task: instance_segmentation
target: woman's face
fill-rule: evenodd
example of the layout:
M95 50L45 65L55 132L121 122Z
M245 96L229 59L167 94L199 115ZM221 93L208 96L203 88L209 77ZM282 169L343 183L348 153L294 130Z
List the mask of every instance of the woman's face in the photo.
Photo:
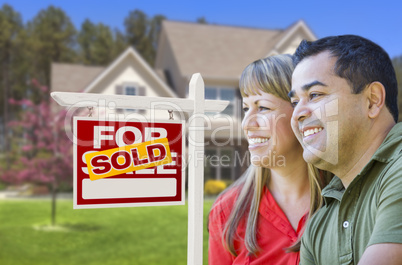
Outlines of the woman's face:
M243 110L245 114L242 124L243 129L248 141L252 164L263 167L270 168L286 166L286 157L288 157L293 153L300 149L300 145L295 136L291 128L290 120L292 116L293 109L290 102L282 99L271 94L260 91L260 95L252 95L243 98Z

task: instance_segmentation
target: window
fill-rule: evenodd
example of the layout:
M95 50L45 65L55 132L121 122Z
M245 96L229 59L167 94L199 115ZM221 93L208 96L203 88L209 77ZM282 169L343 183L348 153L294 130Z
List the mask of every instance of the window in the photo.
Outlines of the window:
M205 92L205 97L206 99L227 100L230 102L226 109L222 112L221 113L233 116L237 113L235 113L236 103L236 92L235 88L212 87L206 87ZM217 114L215 113L207 113L210 114Z
M234 160L233 149L229 148L223 148L219 150L221 159L220 170L221 179L228 180L234 180Z
M122 84L116 85L115 89L115 93L119 95L142 96L145 96L146 92L144 86L140 86L138 83L134 82L123 82ZM126 113L127 112L133 113L131 112L145 113L145 110L131 109L125 109ZM120 109L116 111L121 113L124 111Z
M133 96L137 95L137 87L132 85L125 85L124 88L124 94L127 95ZM134 109L126 109L126 111L131 112L138 112L138 110Z
M205 90L205 98L208 99L217 99L217 90L216 88L206 87Z
M205 181L208 180L212 179L213 180L218 179L217 172L217 165L214 164L214 160L217 156L217 149L205 149L204 166L204 171Z
M234 151L233 148L229 148L225 147L226 148L215 147L217 148L205 148L205 159L204 161L205 165L204 169L205 175L205 180L211 179L224 180L229 180L234 181L235 175Z
M234 106L236 98L235 91L234 89L221 89L220 92L220 99L223 100L227 100L231 102L223 112L224 113L229 115L233 115L234 113Z
M124 87L125 91L124 90L125 94L126 95L137 95L137 88L133 86L126 86Z

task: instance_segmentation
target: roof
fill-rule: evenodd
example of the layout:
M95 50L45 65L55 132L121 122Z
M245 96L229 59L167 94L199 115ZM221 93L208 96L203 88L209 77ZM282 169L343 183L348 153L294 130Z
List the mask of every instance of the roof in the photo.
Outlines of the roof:
M51 91L70 92L82 92L88 84L98 76L106 67L92 66L86 66L77 64L57 63L52 63L51 68Z
M318 39L315 35L305 23L303 20L300 20L290 26L285 30L281 33L281 35L275 40L276 44L271 51L270 50L268 55L278 53L278 52L284 44L287 41L296 34L297 31L302 31L304 34L304 38L311 41Z
M250 28L227 26L181 22L163 20L163 27L175 57L180 71L183 76L191 76L192 73L199 72L205 77L214 78L238 78L243 69L252 61L265 57L268 51L272 50L283 34L285 30L277 30Z
M52 63L51 68L51 90L59 92L93 92L94 87L116 68L125 58L130 57L137 62L142 68L144 73L148 75L154 82L160 90L162 96L176 97L176 95L166 83L166 80L163 79L164 75L161 73L155 72L145 61L132 47L128 47L125 51L110 64L106 67L96 66L86 66L78 64L56 63Z

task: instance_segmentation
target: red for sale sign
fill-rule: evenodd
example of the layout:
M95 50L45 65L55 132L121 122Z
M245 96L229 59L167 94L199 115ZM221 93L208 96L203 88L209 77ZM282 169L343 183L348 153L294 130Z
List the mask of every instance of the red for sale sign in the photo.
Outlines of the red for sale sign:
M74 117L74 209L165 205L184 205L184 183L185 179L184 154L184 121L176 121L172 120L159 122L120 120L100 120L89 117Z

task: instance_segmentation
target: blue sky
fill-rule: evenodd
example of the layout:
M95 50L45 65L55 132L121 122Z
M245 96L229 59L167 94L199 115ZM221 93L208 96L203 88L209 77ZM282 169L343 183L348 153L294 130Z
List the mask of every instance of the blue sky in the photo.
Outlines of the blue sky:
M52 5L62 8L68 14L78 30L83 21L87 18L96 23L101 22L115 28L123 29L124 18L133 10L140 9L151 17L158 14L162 14L170 20L194 22L198 17L205 17L209 23L227 25L274 29L283 29L302 18L315 34L319 38L331 35L348 34L357 34L372 40L384 48L391 57L402 55L402 1L394 0L371 1L353 0L318 1L300 0L296 1L276 0L261 0L233 1L214 0L192 1L159 0L155 1L149 0L136 1L120 0L109 1L103 0L34 0L12 0L4 1L0 0L1 5L7 2L17 11L21 13L22 17L25 22L32 19L40 10Z

